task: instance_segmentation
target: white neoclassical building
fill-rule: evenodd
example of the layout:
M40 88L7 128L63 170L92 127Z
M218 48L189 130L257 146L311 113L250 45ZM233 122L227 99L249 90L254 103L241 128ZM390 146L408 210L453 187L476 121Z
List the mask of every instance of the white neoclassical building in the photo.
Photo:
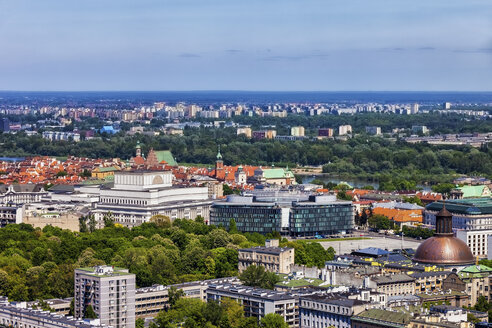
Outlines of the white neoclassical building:
M186 187L172 186L173 174L169 171L115 171L114 186L110 188L101 188L100 193L100 199L93 213L100 226L104 225L103 218L106 213L111 212L115 222L130 227L136 226L148 221L153 215L160 214L168 216L173 220L177 218L193 219L197 216L202 216L208 222L210 207L212 203L208 196L208 187Z

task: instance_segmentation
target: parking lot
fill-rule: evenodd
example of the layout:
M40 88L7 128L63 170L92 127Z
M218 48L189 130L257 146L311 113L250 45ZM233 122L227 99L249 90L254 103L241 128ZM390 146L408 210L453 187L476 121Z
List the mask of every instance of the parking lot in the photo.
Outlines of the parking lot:
M353 240L339 241L341 240L333 241L323 241L319 243L325 248L333 247L337 254L346 254L356 250L368 247L374 247L391 250L402 247L402 243L401 239L392 238L384 237L370 237L370 239L358 240ZM411 240L405 239L403 242L403 248L411 248L416 249L420 245L421 241Z

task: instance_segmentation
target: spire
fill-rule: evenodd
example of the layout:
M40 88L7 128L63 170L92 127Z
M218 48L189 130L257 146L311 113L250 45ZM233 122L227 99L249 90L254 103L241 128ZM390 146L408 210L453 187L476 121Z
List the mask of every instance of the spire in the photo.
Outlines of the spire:
M222 156L220 152L220 143L218 146L217 160L222 160Z

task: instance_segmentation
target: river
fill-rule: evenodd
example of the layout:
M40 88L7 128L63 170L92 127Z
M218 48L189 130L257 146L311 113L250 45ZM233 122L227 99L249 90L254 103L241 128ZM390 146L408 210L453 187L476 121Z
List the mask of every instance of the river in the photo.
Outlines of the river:
M342 182L345 182L354 187L359 188L370 185L374 187L376 191L379 187L379 183L374 181L370 181L361 179L343 179L331 176L324 174L316 174L312 175L307 175L303 176L302 183L309 183L315 179L319 179L325 183L330 182L338 184ZM418 184L417 187L425 191L432 191L430 186Z

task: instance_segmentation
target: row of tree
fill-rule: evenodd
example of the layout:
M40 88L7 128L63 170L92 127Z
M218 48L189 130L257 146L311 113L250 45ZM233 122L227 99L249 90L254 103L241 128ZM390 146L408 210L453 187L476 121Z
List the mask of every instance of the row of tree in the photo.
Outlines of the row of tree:
M75 268L105 264L128 268L136 276L137 286L142 287L157 284L167 285L182 282L224 277L237 275L238 261L238 249L265 244L266 236L255 233L228 232L218 227L206 225L200 217L195 220L177 219L171 224L167 217L154 217L150 223L145 223L131 229L113 223L108 219L104 229L93 229L90 217L86 232L74 232L50 226L41 229L25 224L12 224L0 230L0 295L8 296L12 300L23 301L58 297L65 298L73 295L73 273ZM284 239L280 245L296 248L295 263L313 266L322 266L326 260L332 259L335 253L333 249L326 250L318 243L309 243L300 241L290 242Z
M253 140L237 135L234 128L215 129L203 128L186 128L184 136L174 136L164 135L148 137L144 135L128 136L120 134L100 139L87 140L76 143L63 141L53 142L44 139L40 136L27 136L22 133L14 135L0 135L0 152L5 156L47 155L56 156L70 155L97 158L118 158L127 159L134 155L137 139L142 144L144 155L151 149L170 149L180 163L189 163L214 164L219 143L225 164L230 165L240 164L289 166L302 165L323 165L323 172L345 178L358 178L381 182L382 190L407 189L415 189L417 183L427 183L449 182L454 174L475 174L492 176L492 149L486 146L479 149L468 146L437 146L425 144L411 144L401 141L394 141L384 138L361 136L344 141L334 140L311 140L288 142L269 140Z

